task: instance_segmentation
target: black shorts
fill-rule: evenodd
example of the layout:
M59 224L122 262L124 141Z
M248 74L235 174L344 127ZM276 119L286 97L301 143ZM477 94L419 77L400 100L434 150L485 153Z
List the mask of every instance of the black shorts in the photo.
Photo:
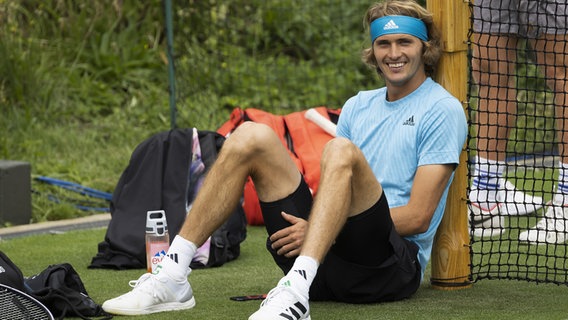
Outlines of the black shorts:
M338 301L350 303L371 303L404 299L415 293L420 285L421 277L421 269L417 259L418 247L413 243L403 238L396 232L391 218L387 200L384 193L375 205L361 214L349 218L320 267L310 289L310 301ZM304 218L308 217L312 202L312 198L307 185L303 180L297 190L289 196L279 201L261 204L266 227L270 235L276 230L284 227L288 224L280 217L279 211L283 211ZM267 248L280 268L286 273L291 269L294 259L278 255L271 247L270 239L267 239Z

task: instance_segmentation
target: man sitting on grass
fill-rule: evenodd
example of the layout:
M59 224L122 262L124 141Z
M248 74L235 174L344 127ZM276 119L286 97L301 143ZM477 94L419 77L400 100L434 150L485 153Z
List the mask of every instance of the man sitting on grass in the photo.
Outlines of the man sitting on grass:
M169 249L168 256L178 256L178 262L166 257L154 273L143 274L131 292L105 302L102 309L113 314L134 315L191 308L196 304L188 280L190 263L197 249L228 217L238 202L247 176L253 179L260 201L265 223L269 236L266 246L285 275L249 319L310 319L309 300L323 300L353 303L371 303L403 299L410 296L418 289L430 256L434 236L442 218L448 191L467 133L467 124L461 103L429 77L440 56L440 38L433 25L431 14L415 2L408 0L388 0L369 7L364 21L370 29L371 47L363 51L363 60L375 69L385 81L386 88L360 92L345 103L338 122L337 137L326 144L321 161L321 178L317 196L313 202L309 188L275 133L265 125L249 122L242 124L226 141L217 160L207 176L182 228Z

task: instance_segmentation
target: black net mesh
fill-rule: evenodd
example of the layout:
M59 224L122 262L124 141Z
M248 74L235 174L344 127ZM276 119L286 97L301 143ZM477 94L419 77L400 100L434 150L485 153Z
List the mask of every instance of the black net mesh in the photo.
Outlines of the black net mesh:
M469 199L472 253L472 275L474 280L487 278L524 280L568 284L568 258L566 250L568 219L568 197L564 201L560 195L568 192L568 174L560 170L563 162L568 169L568 151L564 152L562 141L568 141L566 112L568 111L566 68L568 64L568 39L566 35L568 17L565 0L534 0L484 1L474 0L470 6L472 10L470 104L469 114L471 123L469 146L471 184L468 190Z

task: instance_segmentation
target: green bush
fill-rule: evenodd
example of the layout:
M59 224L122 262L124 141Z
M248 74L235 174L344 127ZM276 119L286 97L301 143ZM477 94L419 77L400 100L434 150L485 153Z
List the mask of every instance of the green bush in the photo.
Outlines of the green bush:
M360 51L368 41L363 29L363 14L369 5L368 1L336 2L327 0L309 1L254 1L232 0L218 4L214 2L201 2L195 6L179 7L175 12L175 42L179 119L179 125L203 127L211 129L218 126L235 106L260 108L278 113L283 113L321 105L338 108L358 90L380 86L377 76L360 62Z
M227 118L234 106L262 108L279 114L321 105L338 108L357 91L382 86L382 82L374 72L360 62L360 52L369 42L363 27L363 15L370 3L366 1L301 0L279 0L173 1L174 61L176 76L176 111L172 113L169 98L167 39L163 2L159 0L140 1L0 0L0 159L30 161L33 175L44 175L75 182L111 193L137 144L153 133L169 129L173 115L178 126L213 130ZM522 138L526 145L516 144L518 149L546 150L554 137L550 131L541 132L538 128L551 127L548 103L535 103L530 98L532 91L520 90L520 107L526 109L526 116L519 117L519 125L530 130L517 130L514 135ZM79 214L75 208L50 202L44 196L33 195L33 221L55 220ZM542 78L534 77L537 84L527 83L522 88L542 86ZM521 74L534 72L527 63ZM31 187L44 193L43 186L33 183Z

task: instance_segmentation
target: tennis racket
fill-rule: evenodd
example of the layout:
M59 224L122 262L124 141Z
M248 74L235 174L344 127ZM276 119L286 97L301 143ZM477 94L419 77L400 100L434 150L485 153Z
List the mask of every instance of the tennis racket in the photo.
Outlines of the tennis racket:
M0 284L0 319L43 320L54 320L54 318L50 311L46 307L33 297L21 291L6 285Z
M313 108L311 108L306 111L304 115L306 119L307 119L315 124L321 128L333 137L337 136L336 135L336 124L319 113Z

